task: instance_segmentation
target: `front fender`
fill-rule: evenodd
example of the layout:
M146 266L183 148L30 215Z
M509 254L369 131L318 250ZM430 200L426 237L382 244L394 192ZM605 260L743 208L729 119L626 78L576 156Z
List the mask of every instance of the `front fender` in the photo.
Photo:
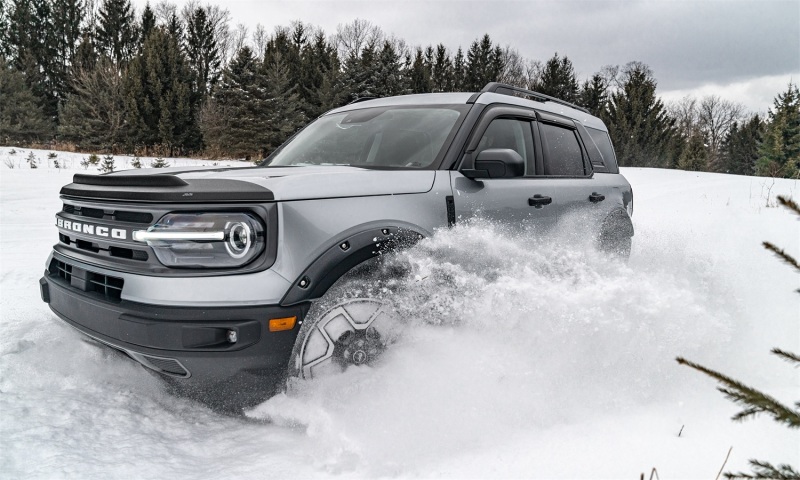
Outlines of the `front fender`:
M283 307L319 298L340 278L349 271L360 264L379 255L400 248L407 248L424 238L423 229L416 226L397 222L387 222L383 226L372 225L354 233L344 233L338 241L313 261L293 283L292 286L280 302Z

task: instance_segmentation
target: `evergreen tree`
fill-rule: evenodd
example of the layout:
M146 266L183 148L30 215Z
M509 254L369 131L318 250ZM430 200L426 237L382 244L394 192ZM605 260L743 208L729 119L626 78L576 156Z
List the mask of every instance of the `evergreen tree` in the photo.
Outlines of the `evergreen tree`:
M99 171L103 173L109 173L114 172L115 168L115 160L113 156L109 154L104 156L100 165Z
M156 25L156 19L155 14L151 8L148 1L142 13L140 31L140 35L139 37L142 45L146 39L155 27Z
M374 73L376 60L375 47L371 42L361 49L360 57L353 53L349 54L343 66L343 71L341 77L342 90L345 92L345 98L349 101L364 97L375 97L377 93L377 79Z
M6 48L10 53L10 62L15 69L23 73L25 81L45 115L49 118L52 125L56 117L58 100L57 92L56 53L53 36L51 2L47 0L14 0L10 9L8 30L5 36L9 42Z
M410 91L415 94L431 92L431 74L423 57L423 52L421 48L417 48L411 68L409 73Z
M72 87L73 93L69 94L60 111L60 123L58 131L61 138L75 142L84 148L89 148L116 151L125 139L125 123L126 113L123 80L119 74L115 65L106 57L102 57L91 70L76 70L73 76Z
M538 81L534 86L534 90L569 102L574 102L578 101L579 86L576 77L573 65L567 56L561 57L557 53L545 63Z
M264 109L267 113L267 129L262 133L263 139L259 151L260 157L264 158L277 148L294 133L306 123L307 119L303 111L302 104L296 85L291 82L289 65L278 55L269 62L263 64L263 75L267 85Z
M707 171L708 167L708 151L705 142L704 136L699 132L695 132L690 138L679 159L678 164L678 168L689 171Z
M667 115L663 103L655 94L656 82L649 67L639 62L630 62L625 68L622 75L621 88L611 95L604 118L610 134L620 166L665 166L668 162L668 148L673 137L673 120Z
M471 45L467 53L467 58L465 76L465 82L462 89L469 91L480 91L487 83L497 81L503 69L502 58L502 49L494 48L489 35L485 34L480 40L475 40Z
M193 91L197 94L199 103L203 101L210 90L218 82L221 62L219 49L213 24L209 21L206 9L198 6L191 14L187 23L187 56L194 79Z
M206 144L216 151L246 158L258 153L265 143L265 133L270 127L268 118L270 114L267 110L266 93L268 88L265 77L258 69L258 63L249 47L243 46L224 71L219 85L212 100L203 108L201 126Z
M103 0L99 12L99 21L96 42L99 51L105 54L118 65L122 65L128 62L135 54L139 40L139 30L136 22L134 10L129 0Z
M10 27L9 9L10 5L8 0L0 0L0 57L5 57L9 56L11 52L8 34Z
M383 46L376 62L376 96L381 97L399 95L405 92L403 75L401 71L399 60L400 56L390 42L386 41Z
M596 72L590 80L586 80L583 85L578 96L577 104L586 108L594 115L600 117L605 110L608 99L607 92L608 86L603 76Z
M716 380L720 384L717 388L727 399L745 408L732 417L732 421L742 421L763 414L770 416L777 422L789 428L800 429L800 401L796 401L793 405L787 406L774 398L758 390L719 372L677 356L676 361L680 364L690 367ZM765 479L794 480L800 478L800 472L787 464L774 465L768 462L750 459L750 464L754 473L725 473L725 477L729 479ZM780 248L769 242L763 242L764 247L793 269L800 272L800 262ZM800 367L800 355L774 347L770 352L795 367ZM788 197L779 196L778 201L783 206L800 216L800 206Z
M761 141L763 126L761 120L758 115L754 115L751 119L739 127L738 123L734 123L722 144L722 152L724 168L727 173L742 175L755 175L756 163L759 157L759 146Z
M452 62L446 48L443 44L437 44L434 59L431 68L431 86L433 92L449 92L454 90L454 70Z
M52 125L33 93L26 83L22 73L14 69L0 55L0 142L7 144L22 141L27 142L46 139L52 130Z
M52 68L54 95L59 102L63 101L70 90L69 79L70 71L75 59L82 36L82 30L81 26L85 16L85 7L82 0L53 0L51 21L52 29L52 46L54 53L54 60Z
M151 161L151 168L167 168L171 165L168 162L161 157L158 157Z
M466 74L467 68L465 58L461 47L459 47L453 61L453 91L463 91L468 90Z
M759 150L759 158L757 164L757 175L790 178L800 178L800 94L796 85L790 83L786 92L779 94L774 101L774 107L770 110L761 146Z
M313 118L333 107L339 106L341 100L336 87L339 83L339 63L335 46L329 43L322 31L317 31L311 41L306 43L301 50L301 75L298 92L305 106L307 117Z
M171 155L178 152L199 147L200 137L196 123L194 106L191 100L191 77L185 57L176 38L164 27L155 27L145 42L141 53L131 61L128 73L125 79L126 113L126 120L132 134L128 139L132 144L149 147L159 145Z

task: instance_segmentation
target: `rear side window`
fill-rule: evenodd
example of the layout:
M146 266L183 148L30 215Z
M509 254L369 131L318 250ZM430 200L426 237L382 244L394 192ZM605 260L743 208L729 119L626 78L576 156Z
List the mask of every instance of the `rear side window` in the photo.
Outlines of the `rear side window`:
M603 156L604 164L609 168L616 166L616 160L615 155L609 136L607 132L589 127L585 127L600 152Z
M581 148L574 130L547 123L540 123L540 130L545 158L544 159L544 175L549 176L569 176L576 177L585 175L585 167Z

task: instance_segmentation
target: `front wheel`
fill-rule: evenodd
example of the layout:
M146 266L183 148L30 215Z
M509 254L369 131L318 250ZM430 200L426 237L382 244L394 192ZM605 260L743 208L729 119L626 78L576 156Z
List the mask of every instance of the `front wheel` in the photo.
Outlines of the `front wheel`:
M342 372L351 366L372 365L396 337L397 325L391 305L385 301L367 298L353 298L336 303L330 307L312 310L301 328L292 353L292 360L289 370L290 377L308 379Z

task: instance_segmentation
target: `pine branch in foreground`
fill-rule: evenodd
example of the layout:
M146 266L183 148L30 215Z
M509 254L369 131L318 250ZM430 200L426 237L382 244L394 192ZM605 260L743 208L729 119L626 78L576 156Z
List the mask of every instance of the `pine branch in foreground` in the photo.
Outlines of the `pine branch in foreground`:
M780 464L774 467L771 463L755 460L750 460L749 462L753 470L753 474L740 473L724 473L725 478L733 480L738 479L751 480L749 479L760 480L800 480L800 473L787 464Z
M791 428L800 428L800 411L793 410L783 405L775 399L720 373L689 361L681 357L677 357L676 361L680 364L688 366L705 374L717 380L722 385L717 387L728 399L747 408L732 417L733 421L740 421L760 413L765 413L771 415L775 421L785 424Z
M779 195L777 198L779 204L780 204L795 212L796 214L800 215L800 206L790 198L785 196Z
M795 366L800 366L800 356L797 355L791 352L784 351L778 348L773 348L770 352L774 354L791 363L795 363Z
M763 246L774 253L785 262L796 269L800 271L800 265L797 260L783 250L773 244L766 241L761 243Z

